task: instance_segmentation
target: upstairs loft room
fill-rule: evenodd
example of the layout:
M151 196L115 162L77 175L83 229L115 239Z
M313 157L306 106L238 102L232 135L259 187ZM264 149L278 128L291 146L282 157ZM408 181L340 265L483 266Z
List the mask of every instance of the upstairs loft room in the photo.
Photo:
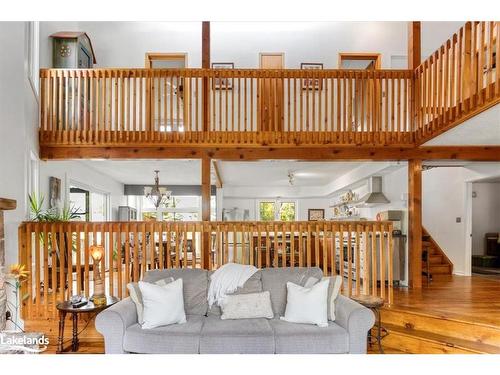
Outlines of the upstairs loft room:
M40 81L33 75L41 94L40 137L43 158L56 158L72 149L59 147L81 144L95 147L115 145L149 145L174 146L179 150L190 145L219 146L289 146L316 147L335 146L400 147L411 148L422 144L498 103L496 66L497 28L496 22L428 22L408 24L403 22L245 23L218 22L152 23L130 22L81 22L71 23L43 22L36 25L39 37L39 53ZM92 148L74 149L74 155L91 156ZM110 35L123 35L124 44ZM118 150L109 150L107 156Z

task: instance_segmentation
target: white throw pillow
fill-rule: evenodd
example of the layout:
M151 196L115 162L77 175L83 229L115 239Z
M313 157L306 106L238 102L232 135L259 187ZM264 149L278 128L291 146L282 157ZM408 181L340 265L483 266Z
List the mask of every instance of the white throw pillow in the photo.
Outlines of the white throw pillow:
M239 319L262 318L266 318L270 319L274 317L269 291L263 291L265 292L233 295L228 295L225 297L221 306L222 312L221 319Z
M138 323L141 324L143 323L143 308L144 310L142 295L139 286L137 282L132 282L127 284L127 288L129 292L129 295L136 307L137 314L138 318ZM157 280L153 284L161 286L164 286L174 281L173 277L168 277L168 278Z
M186 322L186 317L184 309L183 290L183 284L182 279L178 279L164 286L160 286L140 281L139 285L143 298L144 309L143 314L143 320L142 329L150 329L166 325Z
M337 276L323 277L322 280L329 279L328 296L328 319L335 322L335 302L339 294L341 286L343 281L341 275L335 275ZM319 280L314 277L309 277L304 286L304 287L309 288L316 284Z
M285 316L280 318L283 320L295 323L315 324L321 327L328 327L327 305L329 280L322 280L314 285L310 288L306 288L287 281L287 303L285 311Z

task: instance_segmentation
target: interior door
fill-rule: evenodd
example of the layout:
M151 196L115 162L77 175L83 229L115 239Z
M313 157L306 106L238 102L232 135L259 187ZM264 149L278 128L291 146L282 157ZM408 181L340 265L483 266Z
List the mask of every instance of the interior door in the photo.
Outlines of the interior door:
M258 113L258 131L273 131L277 132L283 130L283 124L284 112L283 114L284 102L283 82L281 79L265 78L259 80L258 84L259 90ZM284 53L260 53L260 69L284 69Z

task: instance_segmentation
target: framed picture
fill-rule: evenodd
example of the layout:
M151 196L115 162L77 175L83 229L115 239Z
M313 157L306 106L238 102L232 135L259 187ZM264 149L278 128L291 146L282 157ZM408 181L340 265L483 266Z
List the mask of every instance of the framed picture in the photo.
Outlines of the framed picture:
M218 90L231 90L232 88L232 80L229 78L214 78L213 81L213 89ZM212 63L212 69L234 69L234 63Z
M325 210L323 209L308 209L308 220L311 221L317 221L324 220L325 218Z
M49 193L50 197L49 204L49 208L51 208L60 207L61 199L61 179L60 179L56 177L50 177L49 180Z
M302 80L302 89L315 90L321 90L322 88L322 79L317 79L307 78ZM323 68L323 63L301 63L301 69L306 70L322 70Z

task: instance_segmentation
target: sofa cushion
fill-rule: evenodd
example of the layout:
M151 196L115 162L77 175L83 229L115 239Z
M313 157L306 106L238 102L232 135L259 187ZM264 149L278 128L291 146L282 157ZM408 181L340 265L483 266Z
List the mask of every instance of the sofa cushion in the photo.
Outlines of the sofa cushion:
M292 268L267 268L261 270L262 284L263 291L270 291L271 295L271 300L275 316L283 316L285 311L286 306L287 288L286 283L291 282L301 286L304 285L308 278L313 277L320 279L323 275L321 269L316 267L309 268L307 267L296 267Z
M270 354L274 353L274 334L268 320L263 318L255 319L231 320L222 320L217 316L208 316L203 326L200 339L200 353L205 354Z
M319 327L314 325L306 324L291 323L277 319L273 319L269 321L274 332L275 340L275 352L278 354L317 354L340 353L347 353L349 350L348 334L346 330L333 322L329 322L328 327Z
M183 281L183 292L185 313L188 315L206 315L208 308L207 297L208 279L206 270L198 269L185 269L171 268L173 269L154 270L146 272L144 277L144 281L149 282L154 282L157 280L172 277L176 280L182 277Z
M255 273L247 280L243 286L239 288L233 293L230 294L234 295L241 294L258 293L263 291L262 287L261 274L260 270ZM219 306L214 305L208 308L208 315L212 315L219 316L221 315L221 310ZM209 286L211 281L210 277L214 271L208 271L208 280Z
M180 324L176 324L149 329L142 329L139 324L134 324L126 329L123 341L123 347L125 351L137 353L184 354L195 354L199 353L199 347L200 335L205 317L197 315L188 315L186 323Z

